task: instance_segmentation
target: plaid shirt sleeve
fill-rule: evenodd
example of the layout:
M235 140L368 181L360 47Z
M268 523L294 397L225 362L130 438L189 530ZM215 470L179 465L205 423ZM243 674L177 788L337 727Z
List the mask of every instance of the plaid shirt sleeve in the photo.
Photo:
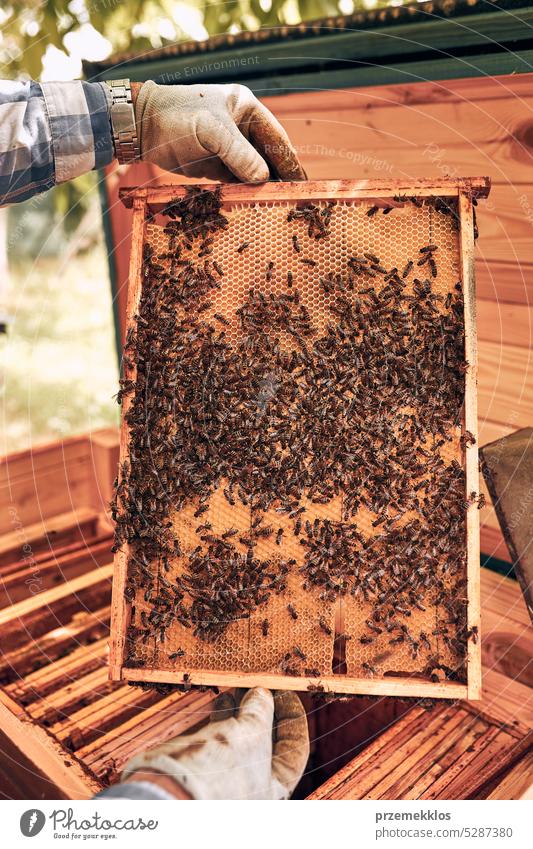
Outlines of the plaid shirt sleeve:
M105 83L89 83L82 81L37 83L33 81L25 82L0 81L0 206L24 200L55 185L110 163L114 157L114 152L109 114L111 94Z

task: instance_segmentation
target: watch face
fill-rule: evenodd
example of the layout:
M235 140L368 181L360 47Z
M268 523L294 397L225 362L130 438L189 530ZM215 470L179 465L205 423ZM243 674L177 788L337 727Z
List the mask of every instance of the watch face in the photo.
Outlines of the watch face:
M116 134L125 132L129 132L135 135L135 119L133 107L131 103L123 102L118 102L112 104L111 111L111 117L113 129Z

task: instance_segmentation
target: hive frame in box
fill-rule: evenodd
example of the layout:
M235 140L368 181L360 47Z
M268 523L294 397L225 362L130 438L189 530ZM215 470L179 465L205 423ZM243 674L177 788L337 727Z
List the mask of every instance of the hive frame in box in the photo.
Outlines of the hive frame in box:
M248 203L260 204L279 201L359 200L376 201L402 196L451 198L456 200L459 219L459 256L464 296L465 358L469 365L465 375L464 427L474 435L476 442L465 454L466 492L478 492L477 407L476 389L477 375L477 351L474 268L474 227L473 198L487 197L490 190L489 177L472 178L447 178L431 180L362 180L310 181L302 183L229 184L222 189L223 204ZM333 674L315 678L256 672L237 673L222 671L191 669L187 678L192 684L237 687L263 686L304 691L318 682L325 691L388 696L479 699L481 695L481 649L479 641L468 640L467 653L467 680L466 684L450 681L429 682L414 678L389 678L380 680ZM185 672L143 668L128 668L125 664L125 645L131 609L124 594L127 576L128 546L124 545L115 555L111 621L110 676L111 680L182 683ZM142 287L142 252L147 211L157 214L172 200L185 194L187 186L163 185L152 188L125 188L119 193L123 204L133 209L132 238L127 308L127 329L132 325L139 306ZM480 629L480 583L479 510L467 509L466 530L468 629ZM131 399L127 394L123 402L120 448L120 463L128 457L129 433L125 418ZM125 366L124 378L136 380L135 366Z

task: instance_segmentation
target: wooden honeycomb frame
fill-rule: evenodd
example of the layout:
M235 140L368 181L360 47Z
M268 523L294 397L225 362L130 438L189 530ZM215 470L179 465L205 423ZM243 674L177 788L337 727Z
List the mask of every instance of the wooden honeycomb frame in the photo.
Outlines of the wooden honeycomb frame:
M487 197L489 190L488 178L450 179L409 181L329 181L298 183L268 183L260 186L230 185L224 187L222 196L225 209L247 204L268 205L306 200L316 202L329 200L383 204L395 196L456 199L459 217L458 262L464 291L465 359L470 363L465 378L465 404L464 425L477 439L477 412L476 389L477 351L475 328L474 247L473 197ZM116 553L112 608L110 678L116 680L182 683L186 672L192 684L231 686L261 686L302 690L319 683L325 690L350 693L447 698L479 698L481 690L480 644L469 640L467 652L467 683L394 677L377 679L338 674L321 675L320 679L267 672L223 671L187 666L186 670L148 667L132 668L125 664L125 645L131 610L124 594L127 576L128 546ZM128 295L127 328L133 326L141 295L142 250L145 238L147 213L156 213L172 200L185 192L184 188L173 185L121 191L123 203L133 207L132 246ZM466 512L466 539L468 598L468 629L479 628L479 512L474 508ZM478 491L477 444L465 453L466 492ZM121 432L121 463L128 457L129 433L123 420ZM135 378L134 366L124 377ZM127 412L129 400L126 396L122 413Z

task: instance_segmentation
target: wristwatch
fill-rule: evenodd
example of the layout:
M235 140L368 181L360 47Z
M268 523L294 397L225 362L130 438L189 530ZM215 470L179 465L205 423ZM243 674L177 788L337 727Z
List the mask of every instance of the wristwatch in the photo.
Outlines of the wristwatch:
M132 163L141 159L139 140L137 134L130 82L126 79L105 81L110 88L112 99L110 110L110 115L115 151L119 164Z

